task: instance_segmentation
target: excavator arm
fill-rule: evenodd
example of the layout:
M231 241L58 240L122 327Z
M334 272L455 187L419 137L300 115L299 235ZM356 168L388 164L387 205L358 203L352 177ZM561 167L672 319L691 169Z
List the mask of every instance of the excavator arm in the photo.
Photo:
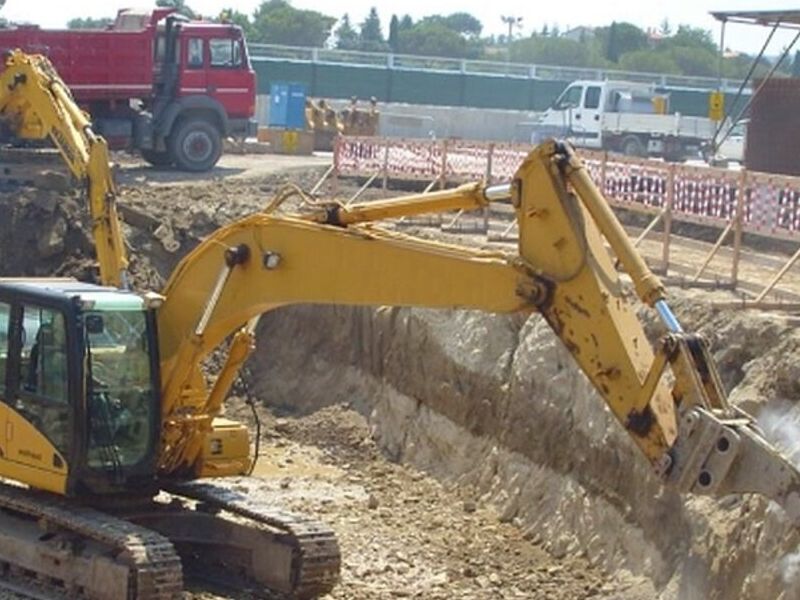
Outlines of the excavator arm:
M703 339L684 332L667 305L664 287L637 254L618 221L569 146L550 141L532 151L508 186L469 185L446 191L348 207L331 204L304 215L282 216L266 210L218 230L184 259L168 282L158 316L162 373L163 434L161 473L201 472L204 436L213 430L231 371L208 394L199 375L201 360L235 331L233 367L241 365L253 341L254 320L267 311L295 303L471 308L500 313L540 312L664 482L685 491L718 495L743 492L757 492L780 502L794 519L800 518L800 474L760 436L751 418L729 406ZM403 236L372 225L375 220L458 209L475 209L497 200L511 200L519 227L519 252L510 254L449 245ZM665 326L665 335L652 346L635 311L632 294L614 267L618 260L640 299L658 312Z
M94 239L102 284L117 287L128 287L127 274L127 258L116 207L116 190L109 164L108 148L104 139L94 133L87 117L76 104L68 89L47 58L40 55L29 55L15 49L5 55L4 69L0 75L0 118L17 138L35 140L49 138L59 151L72 175L77 179L86 183Z

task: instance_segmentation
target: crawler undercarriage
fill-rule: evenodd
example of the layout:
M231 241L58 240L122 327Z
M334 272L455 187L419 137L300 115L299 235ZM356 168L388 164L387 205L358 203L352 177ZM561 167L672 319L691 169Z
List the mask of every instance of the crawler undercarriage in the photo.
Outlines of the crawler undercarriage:
M340 560L338 544L332 531L321 523L277 509L249 504L244 496L209 483L199 484L176 484L156 498L121 502L112 510L89 507L64 498L11 485L0 485L0 569L14 581L55 597L107 600L164 600L181 596L184 575L251 590L267 590L289 598L314 598L329 591L338 579Z

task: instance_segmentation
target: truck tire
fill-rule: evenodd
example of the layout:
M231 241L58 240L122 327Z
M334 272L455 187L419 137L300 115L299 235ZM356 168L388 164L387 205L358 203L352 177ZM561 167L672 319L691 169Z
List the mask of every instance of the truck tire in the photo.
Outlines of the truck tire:
M210 170L218 161L222 151L222 142L219 130L213 124L197 117L178 121L168 141L169 155L179 168L187 171L198 172Z
M646 157L646 150L640 139L634 135L629 135L622 140L621 147L622 153L627 156L642 157Z
M173 161L169 152L165 151L158 151L146 149L142 149L140 152L145 161L151 165L157 167L167 167L172 165Z

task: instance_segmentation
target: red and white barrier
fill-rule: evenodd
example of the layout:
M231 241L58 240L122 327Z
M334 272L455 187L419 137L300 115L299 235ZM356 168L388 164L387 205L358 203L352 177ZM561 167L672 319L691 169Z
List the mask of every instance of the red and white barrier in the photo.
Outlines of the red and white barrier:
M592 177L612 204L637 210L656 212L668 209L676 219L724 227L740 213L743 230L781 238L800 239L800 178L706 167L677 165L655 160L638 159L582 150L581 156ZM343 176L370 176L377 173L387 178L432 181L438 179L454 182L486 180L492 183L510 180L532 147L526 145L474 142L457 140L397 139L369 137L339 137L335 145L334 160L336 174Z

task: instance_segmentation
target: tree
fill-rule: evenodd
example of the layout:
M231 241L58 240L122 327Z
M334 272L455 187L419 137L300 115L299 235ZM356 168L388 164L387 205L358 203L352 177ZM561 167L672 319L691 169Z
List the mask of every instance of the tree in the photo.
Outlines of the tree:
M399 52L399 39L398 39L400 27L400 22L397 15L393 14L390 21L388 41L388 44L392 52Z
M156 5L160 7L175 8L177 12L191 19L197 18L198 15L187 5L184 0L156 0Z
M604 56L613 63L618 62L620 57L626 53L648 48L648 38L646 33L642 30L634 25L624 22L619 22L613 21L609 27L600 27L595 30L596 38L602 46Z
M535 35L528 38L514 41L511 45L509 50L511 60L517 62L535 63L559 66L592 67L603 66L603 60L590 45L581 43L567 38L559 37L544 37L540 35Z
M266 0L255 10L252 21L252 31L250 41L255 42L301 46L322 47L330 35L331 30L337 19L312 10L300 10L293 7L285 0Z
M617 36L617 24L614 20L609 28L605 48L605 57L612 62L618 62L621 53L619 47Z
M336 40L336 49L353 50L360 48L359 39L359 34L352 26L350 22L349 16L346 12L342 18L339 26L334 33Z
M248 16L244 13L232 8L225 8L220 13L220 14L216 20L222 23L232 23L241 27L246 37L250 39L252 25Z
M442 20L426 18L414 25L411 29L401 31L398 35L398 42L399 52L421 55L460 58L476 58L482 55L482 43L477 39L469 39L460 33L447 27Z
M67 27L70 29L104 29L113 23L113 19L109 18L96 18L89 17L85 18L74 18L67 22Z
M666 40L668 46L682 46L698 48L703 48L712 52L717 52L718 50L710 31L700 28L693 27L688 25L679 25L675 34Z
M659 27L659 33L664 37L670 36L672 32L671 26L668 19L664 18Z
M372 6L365 20L361 23L359 37L360 49L367 51L384 51L388 49L388 45L384 39L381 27L380 19L376 8Z
M440 17L443 24L450 29L466 36L475 37L479 37L482 31L482 23L475 17L469 13L461 12L457 12L444 17Z
M406 31L412 28L414 24L412 19L410 15L406 14L400 21L398 31L398 33L402 31Z
M665 53L661 53L650 50L637 50L623 55L619 61L619 67L626 70L643 72L673 74L680 74L680 69L671 57Z
M717 75L718 69L718 58L715 52L712 52L705 48L694 48L683 46L671 48L669 53L672 59L678 67L681 73L685 75L712 77Z

